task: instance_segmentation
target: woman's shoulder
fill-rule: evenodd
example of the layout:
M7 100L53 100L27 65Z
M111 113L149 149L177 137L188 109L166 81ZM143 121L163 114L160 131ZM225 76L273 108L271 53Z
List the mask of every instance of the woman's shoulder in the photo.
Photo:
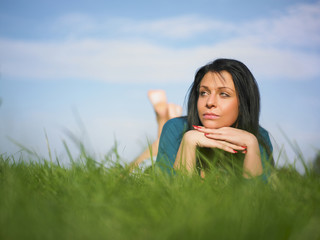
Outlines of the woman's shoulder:
M258 132L259 130L259 135L264 138L269 138L269 134L267 130L259 125L259 129Z
M272 144L270 139L269 132L264 128L260 126L259 127L259 136L260 136L259 138L267 145L271 152L273 149Z
M182 130L182 131L187 129L187 121L186 117L176 117L178 118L173 118L167 121L164 126L164 129L169 129Z
M187 121L186 117L177 117L179 118L174 118L167 121L163 127L161 136L169 136L175 138L180 138L184 133L187 129Z

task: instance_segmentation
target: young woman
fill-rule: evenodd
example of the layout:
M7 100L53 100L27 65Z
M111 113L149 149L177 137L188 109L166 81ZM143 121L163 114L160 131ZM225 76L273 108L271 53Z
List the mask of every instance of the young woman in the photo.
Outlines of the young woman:
M179 169L183 169L191 173L196 171L196 166L206 166L205 161L200 158L205 158L208 162L219 154L219 158L224 157L224 159L237 158L242 164L242 174L245 178L249 178L259 176L265 177L264 170L267 160L273 165L272 150L272 146L269 137L268 132L259 126L260 100L260 96L258 87L254 77L248 68L242 63L236 60L230 59L218 59L200 68L196 73L194 81L189 90L188 107L187 116L185 117L171 119L163 127L160 139L158 153L156 163L160 168L169 172ZM204 176L204 172L202 168L199 172Z

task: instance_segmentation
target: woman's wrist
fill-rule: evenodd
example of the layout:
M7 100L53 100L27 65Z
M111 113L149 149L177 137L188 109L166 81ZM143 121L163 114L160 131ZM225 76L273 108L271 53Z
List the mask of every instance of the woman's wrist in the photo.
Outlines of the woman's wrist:
M247 150L256 150L259 145L258 141L255 135L251 133L248 136L246 143Z
M191 148L189 147L193 148L196 148L198 143L196 136L197 132L196 130L191 130L187 132L186 132L183 137L182 140L183 145L188 147Z

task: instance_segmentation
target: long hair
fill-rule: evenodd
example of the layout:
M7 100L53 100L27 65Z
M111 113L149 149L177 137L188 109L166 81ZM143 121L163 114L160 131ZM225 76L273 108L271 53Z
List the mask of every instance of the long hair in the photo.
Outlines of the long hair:
M237 128L242 129L251 133L258 137L260 108L260 95L257 83L254 77L248 68L242 62L231 59L218 59L200 68L195 75L194 81L189 90L188 103L188 112L187 116L188 124L188 130L193 129L191 125L202 125L198 114L197 105L199 94L199 89L200 83L205 74L209 72L221 73L222 71L226 71L231 74L237 94L239 102L238 117L233 126Z

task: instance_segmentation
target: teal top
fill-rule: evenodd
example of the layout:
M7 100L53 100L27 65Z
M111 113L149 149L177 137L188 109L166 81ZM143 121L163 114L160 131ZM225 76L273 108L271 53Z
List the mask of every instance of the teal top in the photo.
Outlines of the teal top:
M176 157L182 138L184 134L187 130L187 121L186 117L179 117L181 118L176 118L169 120L164 126L160 138L158 153L156 160L156 166L160 167L161 170L165 171L170 174L174 172L173 167ZM267 180L267 174L265 161L272 161L272 157L268 153L268 152L259 141L259 146L261 155L262 165L264 169L264 172L262 176L261 175L262 179ZM272 145L269 136L268 132L263 128L259 126L259 133L264 142L268 147L272 154Z

